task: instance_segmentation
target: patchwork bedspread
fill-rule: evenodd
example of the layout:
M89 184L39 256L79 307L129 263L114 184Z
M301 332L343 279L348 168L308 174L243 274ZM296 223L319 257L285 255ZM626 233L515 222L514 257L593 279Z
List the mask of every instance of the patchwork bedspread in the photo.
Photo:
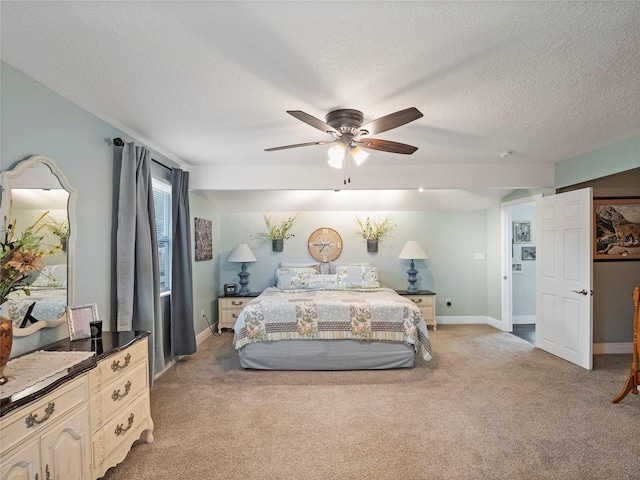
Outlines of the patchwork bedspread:
M249 343L264 341L299 339L344 339L376 341L406 342L415 346L416 351L426 360L430 360L432 356L431 346L426 325L419 308L410 300L397 294L394 290L383 288L360 290L281 290L271 287L246 305L239 316L235 326L234 345L237 350Z

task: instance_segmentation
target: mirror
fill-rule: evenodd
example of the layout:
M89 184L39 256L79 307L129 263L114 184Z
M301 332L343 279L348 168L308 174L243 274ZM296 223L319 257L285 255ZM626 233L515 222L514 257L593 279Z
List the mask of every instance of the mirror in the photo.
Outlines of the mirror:
M45 220L47 228L42 231L44 245L62 245L62 250L51 256L44 256L44 266L39 274L34 274L28 279L30 295L26 295L23 291L12 292L3 306L3 314L14 321L14 336L26 336L43 328L57 326L65 322L65 307L73 302L73 273L75 230L75 208L76 192L69 184L66 178L52 159L44 156L33 156L15 165L13 169L3 172L0 181L2 188L2 200L0 208L4 228L9 221L16 220L16 230L14 238L46 212L49 212ZM34 317L38 322L25 322L25 317ZM24 328L18 328L21 323Z

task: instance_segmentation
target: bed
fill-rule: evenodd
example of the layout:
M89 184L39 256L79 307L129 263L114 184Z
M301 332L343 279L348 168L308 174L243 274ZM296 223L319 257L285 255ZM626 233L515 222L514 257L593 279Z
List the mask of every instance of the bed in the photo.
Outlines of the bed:
M67 303L66 265L50 265L45 267L28 287L30 295L20 290L11 293L8 299L8 316L18 326L23 320L31 305L35 303L30 313L31 316L38 320L55 320L64 314Z
M432 356L429 334L420 310L413 302L399 295L394 290L379 286L376 268L363 266L338 266L335 274L318 274L313 269L299 268L279 268L276 273L276 286L268 288L256 298L247 303L239 315L234 328L234 345L243 368L283 370L341 370L407 368L413 367L417 355L428 361Z

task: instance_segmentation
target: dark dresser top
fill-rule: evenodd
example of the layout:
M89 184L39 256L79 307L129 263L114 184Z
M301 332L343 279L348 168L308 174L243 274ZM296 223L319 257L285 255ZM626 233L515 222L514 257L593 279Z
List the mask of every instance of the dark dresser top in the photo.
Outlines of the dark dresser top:
M0 418L13 410L36 400L56 389L61 385L96 367L97 362L126 348L151 334L147 331L133 332L113 332L103 331L101 339L84 339L72 341L67 338L37 349L37 350L67 352L71 351L94 352L95 355L75 365L66 372L61 372L40 382L40 388L32 393L25 395L21 392L17 392L13 395L0 399ZM29 352L24 355L27 355L34 352Z

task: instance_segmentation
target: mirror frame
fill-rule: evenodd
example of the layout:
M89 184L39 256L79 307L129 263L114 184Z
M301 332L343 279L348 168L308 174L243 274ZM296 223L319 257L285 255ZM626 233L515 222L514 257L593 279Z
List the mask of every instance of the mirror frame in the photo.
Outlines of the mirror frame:
M69 195L67 206L67 213L69 225L69 237L67 241L67 305L74 305L74 299L75 246L77 225L76 218L76 208L77 192L69 183L65 175L51 158L41 155L35 155L17 163L13 168L0 173L0 185L2 192L0 206L0 213L4 225L10 216L12 204L11 186L13 181L32 167L39 165L45 165L58 180L63 188ZM43 328L56 327L66 322L66 315L62 315L58 320L43 320L23 328L14 328L14 336L24 336L29 335Z

